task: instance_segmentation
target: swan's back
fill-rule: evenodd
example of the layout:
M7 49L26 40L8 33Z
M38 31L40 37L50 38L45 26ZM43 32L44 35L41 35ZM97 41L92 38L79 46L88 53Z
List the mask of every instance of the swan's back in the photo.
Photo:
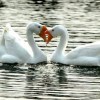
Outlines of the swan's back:
M96 42L94 43L93 43L81 46L78 47L69 52L67 55L68 58L73 58L80 57L85 56L83 57L88 56L89 57L100 56L100 42Z

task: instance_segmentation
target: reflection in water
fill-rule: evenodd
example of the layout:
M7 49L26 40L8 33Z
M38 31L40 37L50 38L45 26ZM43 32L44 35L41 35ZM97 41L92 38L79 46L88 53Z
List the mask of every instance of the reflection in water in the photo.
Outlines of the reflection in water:
M33 99L31 98L36 99L36 98L40 99L37 97L39 95L45 95L43 96L48 95L53 95L52 93L53 93L52 91L54 91L56 86L56 88L59 87L60 84L66 84L67 80L64 66L63 66L59 64L60 65L56 64L58 65L53 64L55 65L49 64L43 64L45 65L40 66L42 65L33 66L30 68L28 68L28 70L26 74L26 83L24 97L29 99ZM48 92L51 91L51 93L51 94Z
M23 87L20 83L24 82L23 75L25 74L25 70L20 68L19 66L15 65L11 64L13 65L9 64L2 64L4 65L0 66L0 87L1 91L0 92L0 97L5 97L6 98L13 97L13 98L17 96L20 97L22 94L22 92L20 92L23 88L24 84ZM19 93L20 94L17 93L18 91Z
M26 74L26 83L24 97L30 99L34 98L35 99L36 99L38 95L44 95L48 89L46 88L49 87L51 86L51 80L50 82L51 78L50 75L49 75L47 70L50 70L47 68L46 67L46 64L41 64L43 65L37 64L36 66L32 65L34 66L31 66L31 68L28 68L28 70ZM46 70L46 71L45 73L45 68Z
M96 77L96 76L99 77L100 75L100 67L96 66L73 66L74 70L78 73L82 75L88 76L86 75L93 77L91 76Z
M56 73L57 76L58 74L57 78L58 77L59 84L62 84L67 82L67 80L66 76L67 76L65 71L65 67L67 67L62 65L63 64L59 64L57 65L58 69Z
M28 69L26 70L21 70L18 65L16 70L12 69L6 70L4 69L0 70L3 73L0 73L0 81L3 83L0 83L0 88L1 86L2 92L3 94L0 93L0 96L7 97L18 97L22 96L27 99L44 99L42 98L47 97L49 98L51 97L58 98L59 96L60 100L63 100L68 97L65 96L67 96L73 99L77 92L77 96L80 97L80 95L85 95L84 92L82 93L79 92L79 89L87 87L90 84L88 83L81 83L83 82L83 75L87 75L86 74L86 73L83 74L82 72L86 72L87 71L86 68L89 72L89 68L84 67L84 69L82 66L80 67L79 68L74 66L69 70L69 66L58 64L39 64L35 65L31 65L31 68L29 65L24 67L28 67ZM12 93L12 89L15 94L13 95L11 95ZM78 75L76 74L81 74L82 76L81 78L80 75L77 76ZM92 83L95 84L99 84L98 82L96 83ZM72 71L74 72L70 72L70 70ZM91 86L87 88L91 88ZM96 88L95 86L94 89ZM91 71L93 71L92 69ZM78 89L76 88L80 88ZM23 95L24 93L24 97ZM2 67L3 69L3 66ZM13 67L14 69L14 66ZM84 86L85 84L85 87ZM7 92L4 92L5 91ZM9 95L6 95L7 94ZM61 99L62 98L64 99Z
M0 69L3 70L8 70L10 72L19 72L24 71L17 66L19 66L18 63L11 64L5 63L3 64L1 64Z
M26 76L26 81L28 84L32 85L33 82L35 78L35 74L34 76L36 70L35 70L34 66L33 68L28 68Z
M26 82L25 91L24 95L25 93L25 98L32 99L34 94L33 93L34 89L34 85L35 75L35 71L36 71L34 66L33 66L29 68L28 69L26 73Z

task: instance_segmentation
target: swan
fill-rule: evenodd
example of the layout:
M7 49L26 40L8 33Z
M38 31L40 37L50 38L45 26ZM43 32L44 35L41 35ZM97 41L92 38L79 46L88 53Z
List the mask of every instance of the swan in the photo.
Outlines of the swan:
M100 42L96 42L80 46L77 47L68 53L66 55L65 52L66 46L68 42L69 36L67 29L64 26L60 25L55 25L54 27L45 31L45 36L47 44L50 42L53 37L60 36L60 41L56 49L52 55L51 57L51 61L54 62L65 64L70 65L88 66L100 66Z
M43 38L44 38L44 33L46 30L46 26L44 25L42 25L37 22L33 22L31 23L27 26L26 33L28 44L16 33L14 31L9 23L7 23L3 33L0 45L0 62L3 63L18 63L22 64L24 63L35 64L41 62L47 61L47 57L46 56L39 48L35 42L34 38L33 37L33 33L34 33L38 35Z

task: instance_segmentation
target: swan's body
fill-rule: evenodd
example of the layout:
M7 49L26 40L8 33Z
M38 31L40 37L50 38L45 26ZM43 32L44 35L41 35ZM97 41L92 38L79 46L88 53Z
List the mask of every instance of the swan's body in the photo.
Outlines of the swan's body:
M1 40L0 51L0 62L3 63L30 63L35 64L40 62L47 61L47 58L45 54L40 50L36 44L32 35L34 34L32 33L35 33L39 35L40 32L41 34L42 26L42 25L38 23L32 23L30 24L29 24L27 28L27 32L26 32L29 45L22 39L21 39L19 35L14 32L10 25L6 25L6 27L4 31L4 33ZM38 27L39 25L39 29Z
M60 41L57 48L54 52L51 58L51 61L65 64L75 65L90 66L100 66L100 42L97 42L85 45L80 46L74 49L68 53L66 54L63 52L65 51L69 36L66 28L60 25L57 25L51 29L50 30L45 32L45 34L49 34L50 35L51 33L52 37L59 36L57 35L61 36ZM48 42L51 40L46 41Z

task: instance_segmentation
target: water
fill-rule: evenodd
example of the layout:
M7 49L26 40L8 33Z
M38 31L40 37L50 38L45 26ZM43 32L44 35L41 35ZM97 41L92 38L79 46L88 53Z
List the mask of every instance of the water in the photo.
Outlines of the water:
M0 68L0 100L95 100L100 99L100 67L70 66L60 64L50 63L48 62L47 64L27 65L1 65ZM6 7L4 7L0 8L0 33L2 33L5 23L9 22L12 26L15 31L26 41L25 31L25 27L28 22L33 21L37 21L48 26L49 27L51 27L57 24L61 24L65 26L68 29L70 36L69 42L67 47L66 48L66 53L76 47L80 45L82 45L90 43L97 41L99 41L100 37L100 11L99 13L100 8L100 4L99 0L87 0L56 0L59 2L51 2L51 0L46 0L48 1L40 3L42 2L37 3L33 1L29 0L5 0L6 2L5 3ZM59 41L59 37L52 40L46 47L45 44L42 39L35 35L34 36L36 41L39 46L48 56L49 57L55 49Z

